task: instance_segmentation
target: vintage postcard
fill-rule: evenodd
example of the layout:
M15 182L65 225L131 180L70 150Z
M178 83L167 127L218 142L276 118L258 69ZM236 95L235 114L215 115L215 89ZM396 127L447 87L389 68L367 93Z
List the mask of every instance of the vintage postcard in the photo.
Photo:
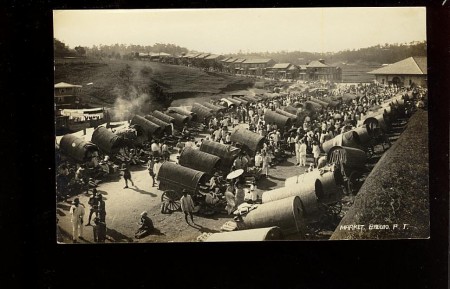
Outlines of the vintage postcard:
M54 10L54 79L57 240L60 244L89 243L222 242L294 240L429 239L429 169L426 7L366 7L352 8L102 10Z

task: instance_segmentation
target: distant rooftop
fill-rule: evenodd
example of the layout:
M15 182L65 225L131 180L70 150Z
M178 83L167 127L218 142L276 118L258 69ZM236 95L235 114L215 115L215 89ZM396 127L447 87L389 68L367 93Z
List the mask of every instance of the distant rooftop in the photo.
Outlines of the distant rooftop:
M260 64L267 63L274 60L270 59L248 59L243 62L243 63L250 64Z
M212 54L208 56L204 59L212 60L217 59L221 57L221 55Z
M203 59L209 56L211 54L205 53L201 54L200 54L194 58L200 59Z
M315 60L313 61L312 61L306 66L309 67L319 68L322 67L330 67L330 66L323 63L319 61Z
M289 63L279 63L275 64L272 68L277 69L288 69L291 64Z

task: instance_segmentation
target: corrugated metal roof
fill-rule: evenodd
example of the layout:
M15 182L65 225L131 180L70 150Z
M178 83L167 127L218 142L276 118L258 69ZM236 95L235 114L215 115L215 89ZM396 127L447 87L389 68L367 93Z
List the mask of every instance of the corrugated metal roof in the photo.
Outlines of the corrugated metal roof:
M247 60L244 58L240 58L236 60L235 63L242 63Z
M211 54L205 53L204 54L200 54L194 58L200 59L203 59L210 55Z
M187 54L183 57L188 58L194 58L198 56L199 55L201 54L199 53L189 53Z
M427 75L427 57L410 57L400 61L380 68L367 73L371 74L391 74L422 75Z
M54 88L71 88L76 87L80 88L83 86L79 85L75 85L63 82L61 82L56 84L55 83Z
M232 58L230 58L225 62L230 63L234 62L238 59Z
M204 59L212 59L210 60L215 59L222 57L223 56L219 55L212 54L208 56Z
M289 63L277 63L279 64L275 64L272 68L277 69L287 69L292 65Z
M172 56L172 55L167 53L161 52L159 53L150 53L150 56L154 57L167 56Z
M250 64L258 64L267 63L274 60L270 59L248 59L243 62L243 63Z
M309 67L315 67L319 68L322 67L331 67L327 65L315 60L316 61L312 61L306 66Z

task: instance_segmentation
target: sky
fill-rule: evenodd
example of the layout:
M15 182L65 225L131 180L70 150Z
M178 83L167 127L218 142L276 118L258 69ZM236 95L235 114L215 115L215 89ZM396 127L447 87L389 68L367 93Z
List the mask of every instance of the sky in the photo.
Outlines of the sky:
M54 37L62 41L71 48L83 46L119 44L152 45L156 43L174 44L201 52L223 54L242 52L272 52L283 51L334 52L350 49L358 49L386 43L392 44L426 40L426 9L422 7L410 7L384 8L377 7L373 8L314 8L226 9L116 10L55 10L53 14L54 26Z

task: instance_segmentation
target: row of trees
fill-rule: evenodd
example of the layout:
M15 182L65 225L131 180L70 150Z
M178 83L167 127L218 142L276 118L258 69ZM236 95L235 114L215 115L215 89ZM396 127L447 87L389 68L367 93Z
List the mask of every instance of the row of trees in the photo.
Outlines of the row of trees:
M57 57L71 57L82 56L82 57L86 56L86 50L84 47L80 46L75 47L74 49L70 49L66 44L54 38L54 56Z
M393 63L412 56L427 56L427 41L415 42L399 44L391 44L377 45L366 48L340 51L336 53L317 53L296 51L292 52L283 51L279 52L245 53L230 54L229 56L239 58L255 58L260 57L273 59L279 63L290 63L298 65L306 64L312 60L323 59L328 63L348 62L351 63L369 63L374 64Z
M117 58L130 57L133 53L138 52L147 53L151 52L156 53L163 52L168 53L174 55L180 55L184 54L188 52L187 48L182 47L172 44L167 44L156 43L156 44L147 46L137 45L113 44L115 45L95 45L89 48L86 48L87 55L95 57L102 57Z

